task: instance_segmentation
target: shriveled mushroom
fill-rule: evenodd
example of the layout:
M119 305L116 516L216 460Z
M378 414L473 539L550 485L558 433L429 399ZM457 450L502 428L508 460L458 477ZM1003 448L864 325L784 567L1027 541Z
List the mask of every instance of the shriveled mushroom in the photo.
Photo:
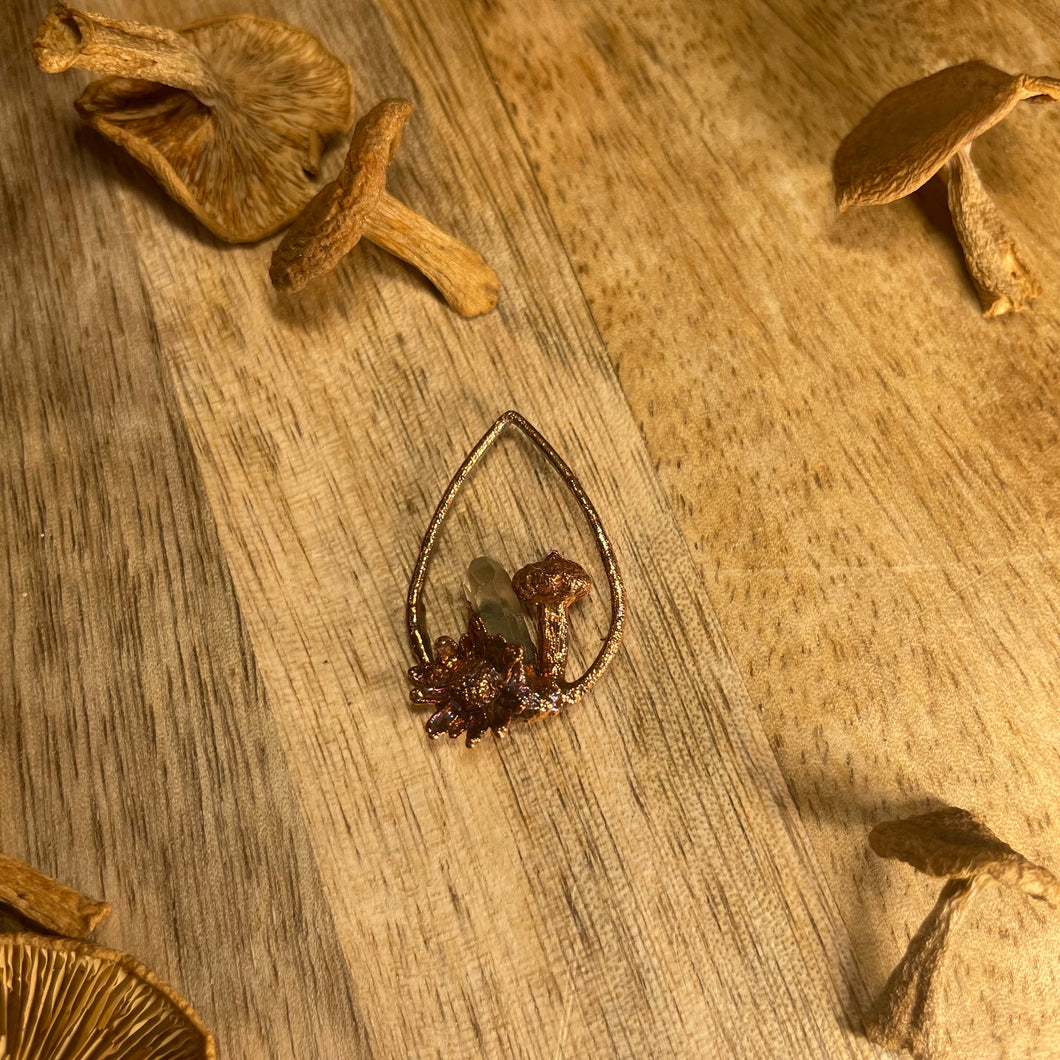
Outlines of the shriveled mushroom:
M83 937L90 933L110 911L109 905L81 894L38 872L24 863L0 854L0 905L14 910L24 918L38 927L64 936Z
M953 925L959 918L969 898L992 880L1060 908L1060 881L1050 871L1024 858L1002 841L965 809L947 808L876 826L869 835L870 846L881 857L898 859L927 874L948 879L932 911L927 916L869 1012L865 1022L866 1035L873 1041L888 1048L909 1050L919 1060L935 1060L946 1055L937 1012L938 998L936 984Z
M54 74L74 67L111 76L90 83L75 105L83 119L146 166L169 194L217 236L229 242L253 242L272 234L296 216L317 190L315 180L323 144L347 131L353 119L353 88L348 68L311 35L295 26L249 15L224 16L197 22L180 32L107 18L58 3L52 8L31 48L39 68Z
M987 318L1025 309L1041 292L1038 282L1022 261L972 163L969 146L978 136L1002 120L1021 100L1048 101L1060 99L1060 80L1023 74L1010 75L977 60L954 66L894 91L882 99L842 142L834 158L833 172L837 201L840 211L854 205L886 204L908 195L938 173L947 181L949 206L971 276Z
M0 1056L15 1058L61 1057L65 1060L145 1060L215 1060L214 1042L190 1005L133 958L84 942L26 934L0 935Z
M405 99L386 99L375 106L358 121L345 164L335 181L323 187L292 225L273 254L270 275L273 285L281 290L300 291L311 280L332 270L363 237L417 268L434 284L452 308L465 317L477 316L493 309L498 297L498 276L476 251L448 235L386 192L385 172L399 145L402 130L414 107Z
M538 673L551 679L563 682L569 645L568 608L591 591L591 577L580 565L561 556L558 552L552 551L543 559L519 569L512 579L512 586L517 596L526 604L536 606L538 622L537 641Z

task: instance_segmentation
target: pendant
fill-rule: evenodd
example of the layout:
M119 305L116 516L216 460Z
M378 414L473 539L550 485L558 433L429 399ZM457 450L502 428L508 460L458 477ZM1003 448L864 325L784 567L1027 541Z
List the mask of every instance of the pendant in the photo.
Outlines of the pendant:
M619 649L624 615L624 591L613 549L597 513L572 470L537 429L515 411L508 411L498 418L465 459L445 491L425 534L409 587L406 616L409 640L418 664L409 669L411 703L433 708L425 729L430 738L465 736L467 746L474 746L489 729L498 737L505 736L513 719L534 720L552 716L574 704L599 678ZM572 492L588 523L609 581L612 617L604 643L594 661L581 676L569 682L565 675L569 641L568 610L592 590L591 576L580 565L554 551L518 570L510 580L498 562L481 556L470 563L464 589L468 598L468 627L458 640L443 635L430 644L422 598L428 570L443 522L465 480L506 426L519 429L534 443ZM532 607L537 637L531 641L523 616Z

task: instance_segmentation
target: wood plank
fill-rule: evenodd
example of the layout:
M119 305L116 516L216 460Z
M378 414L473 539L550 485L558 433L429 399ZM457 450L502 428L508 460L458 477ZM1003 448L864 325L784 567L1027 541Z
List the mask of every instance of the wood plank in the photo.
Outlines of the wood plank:
M221 1058L349 1056L359 1039L346 970L260 678L170 380L168 364L149 316L134 245L125 226L121 181L85 138L70 107L73 84L36 73L25 50L42 13L36 4L20 3L1 22L6 107L0 122L1 247L0 301L6 307L0 369L0 528L3 544L4 660L0 688L0 848L113 905L113 913L95 936L107 945L132 953L188 997L215 1036Z
M392 191L481 249L503 275L499 312L472 323L455 318L416 276L372 248L359 248L336 274L292 300L267 288L268 247L222 248L181 222L147 181L134 179L101 148L98 157L128 178L113 189L129 218L154 322L167 355L353 978L354 999L378 1055L725 1055L848 1056L872 1053L845 1025L855 975L827 893L655 473L460 4L397 3L359 8L357 22L312 0L283 5L283 16L318 31L354 66L362 110L380 96L407 93L419 104L392 169ZM406 701L403 597L420 536L451 471L498 411L520 408L568 458L593 495L614 537L628 583L631 611L625 649L596 694L569 716L475 749L428 743ZM576 513L523 447L511 440L488 460L452 525L434 573L431 603L438 633L454 624L461 565L480 550L520 563L553 546L582 561L594 555ZM579 619L583 648L605 619L600 600ZM208 10L190 1L168 6L174 24Z
M863 840L871 823L945 801L977 810L1007 840L1037 860L1060 868L1057 644L1057 356L1060 340L1060 203L1053 176L1060 161L1060 109L1023 106L974 148L986 183L1048 289L1031 314L983 322L938 190L896 204L837 216L831 199L830 160L840 139L882 93L947 65L977 56L1006 70L1055 74L1056 11L1044 3L869 5L756 2L728 5L575 2L567 3L490 1L472 9L477 34L698 563L840 908L869 987L878 988L932 902L937 885L874 859ZM1029 903L995 892L962 927L945 994L955 1056L1060 1056L1060 921Z

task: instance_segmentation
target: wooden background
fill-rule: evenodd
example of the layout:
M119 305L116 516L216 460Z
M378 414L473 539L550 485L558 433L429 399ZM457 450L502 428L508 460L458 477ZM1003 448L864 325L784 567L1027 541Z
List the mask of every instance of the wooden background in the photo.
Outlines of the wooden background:
M335 275L290 298L266 282L270 246L224 247L172 205L136 165L77 123L71 104L85 77L37 74L25 51L45 8L17 0L2 23L3 355L0 378L4 657L0 687L0 848L114 905L99 939L135 954L192 1000L227 1058L385 1056L872 1056L859 1016L932 902L937 885L869 854L864 835L874 821L949 801L976 811L1026 855L1060 866L1057 729L1058 348L1060 335L1060 110L1022 107L975 148L985 179L1047 288L1032 314L982 322L938 190L840 218L832 205L828 164L840 137L882 92L966 57L1055 76L1060 19L1048 3L611 3L274 0L254 9L314 30L353 68L360 112L385 95L406 94L418 104L391 172L391 191L480 249L502 276L499 310L475 322L457 319L411 270L371 247L358 248ZM426 741L405 696L404 591L422 532L450 473L497 412L516 406L544 431L580 474L615 540L631 599L625 647L595 693L568 716L473 750ZM1060 1057L1060 919L995 888L964 921L944 986L947 1022L958 1056ZM455 629L461 566L483 550L518 565L553 546L583 561L594 554L570 500L515 437L492 453L457 511L432 577L433 630ZM105 13L177 26L226 8L199 0L114 0ZM607 620L604 594L575 617L583 657Z

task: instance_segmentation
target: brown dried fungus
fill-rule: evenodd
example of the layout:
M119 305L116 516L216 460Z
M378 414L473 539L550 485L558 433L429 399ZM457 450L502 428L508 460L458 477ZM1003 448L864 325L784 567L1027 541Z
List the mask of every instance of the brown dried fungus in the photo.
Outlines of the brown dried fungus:
M60 4L53 6L31 47L35 62L45 72L58 73L73 67L109 75L89 84L75 105L83 120L141 162L175 199L221 239L236 243L257 241L277 231L297 215L317 190L316 177L323 146L348 130L353 118L353 85L348 68L310 34L294 26L249 15L224 16L197 22L180 31L115 20Z
M890 203L913 192L937 173L947 182L949 207L970 274L987 318L1025 309L1042 289L1022 260L972 162L969 150L974 139L1003 119L1022 99L1045 103L1060 98L1060 80L1023 74L1011 75L976 60L945 69L886 95L839 145L832 168L839 210L852 206Z

